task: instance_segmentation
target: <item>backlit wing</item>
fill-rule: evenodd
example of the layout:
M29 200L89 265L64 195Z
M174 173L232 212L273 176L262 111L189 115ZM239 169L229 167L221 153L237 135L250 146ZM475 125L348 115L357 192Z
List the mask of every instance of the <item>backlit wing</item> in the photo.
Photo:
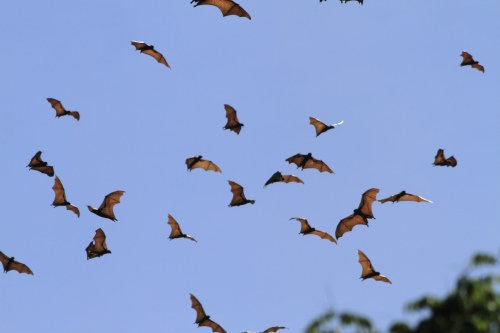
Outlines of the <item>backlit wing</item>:
M192 0L196 2L195 7L199 5L211 5L216 6L220 10L224 17L230 15L235 15L241 17L245 17L251 19L250 15L238 4L231 0Z
M312 159L307 160L303 168L312 168L316 169L321 172L324 172L333 173L333 172L328 165L321 160L318 160L314 158L310 158Z
M352 214L342 220L341 219L336 228L335 236L338 240L345 233L350 231L357 225L368 225L367 221L361 216L357 214Z
M374 218L372 210L372 205L375 200L376 202L376 196L380 189L374 188L368 190L363 193L362 198L360 204L358 208L367 218Z
M121 202L120 201L121 196L126 192L119 190L106 195L102 203L98 209L100 211L104 214L112 218L112 219L116 219L116 218L113 211L114 204L115 205Z
M52 188L55 194L55 198L52 204L52 205L63 204L67 202L67 201L64 188L59 178L56 176L54 180L54 184Z
M59 100L52 98L47 98L48 103L49 102L56 112L56 116L62 116L66 111L62 104Z

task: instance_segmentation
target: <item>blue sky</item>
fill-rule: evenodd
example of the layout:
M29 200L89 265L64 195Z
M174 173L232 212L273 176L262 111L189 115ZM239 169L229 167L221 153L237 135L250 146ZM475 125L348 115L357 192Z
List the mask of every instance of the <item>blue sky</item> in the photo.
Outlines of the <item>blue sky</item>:
M190 307L189 293L196 295L211 316L229 332L257 331L273 325L284 325L298 333L317 315L330 308L367 314L383 329L393 320L414 318L401 310L406 302L427 293L444 295L464 268L470 255L477 250L498 253L499 223L492 213L498 205L499 77L500 4L496 1L365 1L364 5L334 1L239 1L253 18L223 17L214 6L192 7L188 1L55 1L6 1L0 14L0 35L4 43L0 80L3 102L0 123L3 162L1 251L29 265L35 277L12 273L1 275L2 297L0 304L4 332L143 332L147 331L210 332L193 324L196 313ZM372 186L380 189L379 199L403 190L431 199L434 203L374 204L369 228L358 226L335 245L315 237L299 235L300 225L289 217L304 216L316 228L333 233L338 222L358 206L361 194ZM38 149L53 167L66 189L67 198L82 211L80 220L63 208L51 208L53 179L25 167ZM127 191L115 211L118 222L101 219L86 210L85 205L98 206L106 194L116 190ZM298 153L311 152L334 169L334 175L295 168L284 160ZM361 249L393 285L361 280L356 249ZM111 255L87 261L84 250L98 228L105 230ZM222 173L186 171L185 158L200 154L221 167ZM256 205L227 208L231 196L227 179L239 182ZM130 40L144 40L164 54L172 70L135 51ZM245 126L239 136L222 129L226 122L223 104L233 105ZM168 241L167 214L173 215L185 232L197 238L198 244L185 240ZM59 98L67 109L81 112L80 123L69 117L56 119L46 97ZM263 190L263 184L277 170L299 176L306 184L273 184ZM309 115L331 123L344 120L344 124L316 139ZM433 167L432 162L438 147L459 160L456 169ZM485 66L486 74L459 66L463 49Z

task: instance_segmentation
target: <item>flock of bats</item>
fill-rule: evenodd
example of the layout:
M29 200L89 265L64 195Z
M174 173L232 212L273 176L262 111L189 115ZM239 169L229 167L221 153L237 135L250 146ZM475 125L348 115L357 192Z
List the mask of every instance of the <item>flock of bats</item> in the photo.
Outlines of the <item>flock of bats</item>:
M340 220L335 231L335 237L326 232L311 227L307 219L299 217L290 218L301 223L300 235L315 235L336 244L338 239L358 225L368 225L368 219L374 219L372 206L380 189L372 188L363 193L358 207L348 216ZM231 0L191 0L195 7L202 5L213 5L220 9L223 16L234 15L251 19L250 15L238 4ZM97 209L89 205L88 210L100 217L117 222L113 209L125 192L119 189L105 196L104 200ZM292 163L302 170L309 168L315 169L321 172L333 173L332 169L323 161L313 157L311 153L305 154L299 153L286 159L287 163ZM95 231L93 239L86 248L87 260L103 256L112 252L107 248L105 232L100 228ZM210 327L213 332L226 333L224 329L206 314L200 302L194 295L190 294L192 307L196 312L196 325ZM52 204L55 207L64 207L80 217L80 210L67 200L64 187L60 179L56 175L52 189L56 195ZM367 256L358 249L359 262L362 268L361 280L372 278L377 281L392 283L389 279L375 270ZM213 161L203 159L202 155L187 158L185 162L188 171L198 168L208 171L223 172ZM255 203L255 200L247 199L244 193L244 188L236 182L228 180L233 197L228 206L232 207ZM0 259L5 273L12 270L22 273L34 275L31 269L26 265L0 252ZM236 110L232 106L224 104L227 121L223 129L232 131L239 134L244 125L238 119ZM38 151L31 159L27 167L51 177L55 175L54 168L41 159L42 152ZM152 57L158 62L170 68L164 56L150 45L140 41L132 41L131 44L139 51ZM377 200L381 203L406 201L423 202L432 202L420 196L402 191L386 198ZM60 101L54 98L46 98L55 111L57 118L64 116L71 116L79 122L80 118L79 112L66 110ZM305 184L300 178L294 175L284 175L278 170L265 182L264 187L277 182L288 183L292 182ZM183 233L177 221L169 213L168 218L168 224L171 228L169 239L185 238L197 242L193 236ZM316 137L342 124L343 121L329 125L313 117L309 117L310 123L315 129ZM434 159L434 166L440 166L453 167L457 166L457 160L452 156L446 158L443 149L439 149ZM484 73L484 67L474 60L470 54L464 51L461 55L463 59L461 66L470 66ZM260 333L271 333L287 327L281 326L273 326ZM339 0L343 3L355 0ZM356 0L359 4L363 4L363 0ZM242 333L254 333L248 331Z

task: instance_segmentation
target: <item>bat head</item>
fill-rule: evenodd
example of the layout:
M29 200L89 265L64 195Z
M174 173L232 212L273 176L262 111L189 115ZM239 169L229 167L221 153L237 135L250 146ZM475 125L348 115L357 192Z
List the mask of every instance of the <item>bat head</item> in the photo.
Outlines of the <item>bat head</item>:
M249 203L253 205L254 203L255 205L255 200L249 200Z
M87 205L88 210L91 212L92 212L96 209L92 207L93 206Z

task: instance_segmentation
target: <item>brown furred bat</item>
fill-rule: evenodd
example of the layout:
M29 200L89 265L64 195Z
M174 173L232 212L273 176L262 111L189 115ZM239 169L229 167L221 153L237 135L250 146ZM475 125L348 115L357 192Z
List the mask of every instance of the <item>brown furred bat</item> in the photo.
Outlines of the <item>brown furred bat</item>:
M206 314L201 304L197 298L192 294L190 294L190 298L192 303L192 307L196 312L196 317L195 324L199 325L197 327L204 326L211 328L214 333L226 333L226 331L218 324L209 318L211 317L207 315Z
M335 237L336 235L337 240L345 233L352 230L355 226L360 224L368 226L368 219L374 219L372 211L372 203L376 200L376 196L380 189L375 188L371 188L363 193L360 204L359 204L358 208L353 211L353 213L339 222L336 228Z
M46 162L41 159L41 156L42 152L38 151L31 159L28 165L26 166L30 168L30 170L35 170L45 174L49 176L50 177L54 176L54 170L52 166L48 166Z
M23 273L31 275L34 275L30 268L26 265L15 260L14 256L10 258L0 251L0 261L2 264L4 269L4 273L6 273L12 270L14 270L18 272L19 273Z
M438 149L437 153L435 157L433 165L437 166L456 167L457 165L457 160L453 157L455 156L451 156L448 158L445 157L443 149Z
M233 107L227 104L224 104L224 106L226 113L227 122L223 129L228 129L238 134L240 133L241 129L244 125L244 124L239 122L236 111Z
M279 171L277 171L271 176L265 184L264 187L273 183L280 182L288 183L293 182L300 183L304 184L304 182L299 178L293 175L284 175Z
M197 240L193 237L189 235L183 233L177 221L169 214L168 215L168 224L169 224L171 228L171 232L168 239L172 240L178 238L186 238L191 240L195 242L197 242Z
M321 160L315 159L310 152L306 155L301 154L297 154L286 159L287 162L296 164L297 168L301 168L302 170L306 168L312 168L316 169L320 172L324 172L333 173L333 172L328 165Z
M301 226L300 234L306 235L311 234L318 236L323 239L326 239L334 243L337 243L335 239L331 235L326 232L318 230L310 226L307 219L296 217L292 218L289 219L291 220L296 220L300 222Z
M386 198L378 200L378 201L382 203L382 204L389 201L395 203L393 202L405 201L426 202L432 203L432 201L431 201L419 196L405 192L406 191L402 191L400 192L392 195Z
M115 217L113 209L114 205L120 203L120 198L125 192L120 190L119 191L115 191L105 196L105 197L98 209L96 209L88 204L89 211L101 217L109 219L113 221L113 222L117 221L116 217Z
M337 126L343 124L343 120L338 123L328 125L317 119L311 116L309 117L310 123L310 124L314 126L316 133L316 137L317 137L321 134L331 129L333 129Z
M52 98L47 98L48 103L49 102L56 112L56 116L57 118L62 116L69 115L73 117L78 121L80 120L80 116L79 112L75 111L67 111L59 100Z
M193 156L187 159L186 160L185 162L187 166L188 171L190 171L193 169L197 168L201 168L207 171L221 172L221 170L216 164L211 161L202 159L202 158L201 154L197 156Z
M362 268L362 273L360 278L364 281L365 279L372 278L377 281L381 281L391 284L393 283L386 277L379 274L381 273L376 271L375 270L372 265L370 260L368 258L362 251L358 249L359 263L361 264Z
M194 7L201 5L212 5L218 8L222 12L223 17L231 15L235 15L241 17L245 17L251 20L250 15L238 4L231 0L192 0L191 3L195 3Z
M60 180L56 175L55 177L54 184L52 188L55 194L54 202L51 204L55 207L61 206L65 206L67 210L69 210L76 214L79 218L80 217L80 213L78 208L67 201L64 188L61 181Z
M100 228L98 229L97 229L94 238L93 236L93 241L91 241L85 250L87 254L87 260L98 257L100 257L106 254L111 254L111 252L108 248L106 242L106 237L102 229Z
M131 41L131 45L132 45L138 50L142 53L146 54L150 56L155 59L158 63L164 64L166 67L170 68L170 67L163 55L159 52L154 49L154 45L149 45L142 41Z
M229 205L229 207L238 206L244 205L249 203L253 205L255 202L255 200L247 200L244 194L244 188L240 185L232 181L228 180L228 182L231 188L231 191L233 195L233 197Z
M474 60L472 56L468 53L464 51L462 51L461 55L463 59L460 65L461 66L465 66L470 65L471 67L476 69L484 73L484 68L483 66L479 64L479 62Z

